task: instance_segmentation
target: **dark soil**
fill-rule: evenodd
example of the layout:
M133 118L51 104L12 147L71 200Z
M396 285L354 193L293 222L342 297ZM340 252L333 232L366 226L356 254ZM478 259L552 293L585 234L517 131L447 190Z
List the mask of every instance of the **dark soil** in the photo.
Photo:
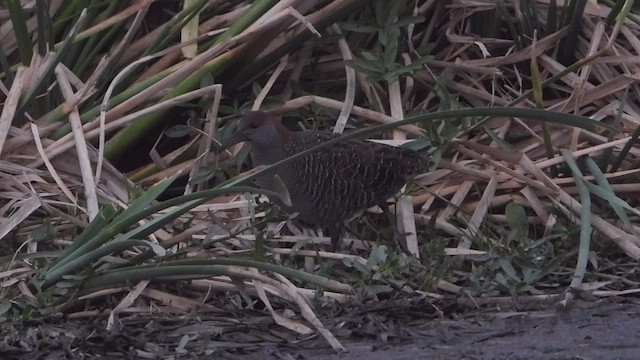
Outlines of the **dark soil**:
M105 331L106 317L100 317L87 321L60 319L21 326L6 323L0 326L0 359L223 359L359 359L376 360L391 359L406 360L429 359L528 359L597 359L601 360L640 359L640 304L604 302L575 304L569 311L552 309L522 312L501 311L465 313L456 312L440 318L434 318L434 307L426 303L409 303L402 304L390 302L371 309L352 310L341 315L322 319L348 350L337 354L317 335L304 338L274 324L269 316L255 312L229 317L208 314L177 317L121 316L118 331Z

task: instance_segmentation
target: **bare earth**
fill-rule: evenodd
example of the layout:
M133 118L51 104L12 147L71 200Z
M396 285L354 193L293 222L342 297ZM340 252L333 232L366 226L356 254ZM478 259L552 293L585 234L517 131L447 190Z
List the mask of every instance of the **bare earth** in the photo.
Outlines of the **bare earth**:
M194 315L176 318L124 317L119 331L105 331L105 317L84 321L58 319L55 323L47 322L34 323L27 327L19 327L7 323L0 325L0 359L207 359L213 358L232 359L320 359L324 360L351 359L381 360L454 359L507 359L548 360L573 359L588 360L640 359L640 304L623 302L576 303L571 310L558 311L554 309L540 311L451 314L448 319L428 318L417 303L404 307L393 304L392 310L400 308L401 314L380 306L366 311L356 311L322 320L348 350L343 353L335 353L319 337L297 338L290 332L273 324L268 316L257 312L245 317L200 316ZM415 317L410 312L414 308Z
M314 351L310 350L291 352L294 359L359 359L376 360L388 359L405 360L428 359L502 359L509 360L522 359L533 360L538 359L557 360L574 359L579 360L595 359L605 360L640 359L640 304L607 304L588 308L577 308L563 314L554 310L523 313L519 314L498 314L477 316L469 320L447 321L433 321L415 333L415 337L398 344L381 345L380 342L348 342L344 344L350 352L343 354L337 354L326 351ZM266 351L262 357L267 358Z

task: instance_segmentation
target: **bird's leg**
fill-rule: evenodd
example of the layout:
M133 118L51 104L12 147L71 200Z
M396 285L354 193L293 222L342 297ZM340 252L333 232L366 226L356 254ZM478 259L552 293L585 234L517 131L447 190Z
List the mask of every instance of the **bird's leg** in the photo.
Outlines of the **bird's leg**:
M405 235L399 232L398 227L397 219L394 213L391 212L387 202L383 200L379 205L383 212L386 214L389 224L393 230L394 236L394 240L397 247L406 253L408 253L408 250L406 246L406 239Z
M331 250L335 252L336 251L340 248L342 241L340 230L340 226L337 224L333 224L335 225L332 225L327 228L327 232L330 237L331 241Z

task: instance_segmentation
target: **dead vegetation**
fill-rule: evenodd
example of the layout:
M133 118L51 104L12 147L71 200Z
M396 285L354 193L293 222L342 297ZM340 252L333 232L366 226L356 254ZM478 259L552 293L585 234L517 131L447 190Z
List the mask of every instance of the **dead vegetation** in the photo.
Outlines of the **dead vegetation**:
M1 81L0 152L0 247L2 251L0 318L19 319L63 313L72 318L94 317L109 308L109 327L120 313L159 311L171 314L220 310L209 300L229 296L228 308L257 308L270 314L275 323L303 336L318 332L337 350L341 344L317 317L323 308L335 302L368 302L400 296L460 297L459 304L477 306L554 300L566 303L583 290L597 297L632 296L640 289L634 267L640 255L637 201L639 113L637 76L640 62L640 24L631 1L619 1L613 6L584 1L357 1L183 1L184 9L169 1L104 2L83 10L79 2L10 1L0 8ZM328 238L290 224L270 206L256 202L257 189L250 187L252 175L231 178L247 152L239 149L218 158L211 151L213 144L228 135L240 113L259 108L277 112L297 127L332 128L350 134L411 146L431 155L439 165L418 179L395 204L399 227L405 231L412 256L401 255L374 213L351 223L347 252L326 252Z

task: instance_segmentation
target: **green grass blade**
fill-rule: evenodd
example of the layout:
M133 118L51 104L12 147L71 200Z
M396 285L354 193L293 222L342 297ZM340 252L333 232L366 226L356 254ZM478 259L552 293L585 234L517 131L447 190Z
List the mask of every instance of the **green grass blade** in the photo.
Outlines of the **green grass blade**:
M244 259L206 259L204 260L185 260L169 261L157 264L145 265L113 270L86 280L82 285L83 288L100 288L117 284L132 283L142 280L182 277L187 279L199 276L212 276L230 273L228 266L252 267L260 270L278 273L290 279L295 279L327 289L338 288L344 288L345 286L333 280L321 276L290 268L273 264Z
M626 225L627 229L632 229L631 222L624 209L624 208L636 210L623 200L618 197L617 196L606 178L594 160L590 158L586 158L587 167L600 187L592 186L602 190L602 195L597 195L606 200L619 218ZM639 211L637 215L640 215Z
M581 206L580 213L580 239L578 253L578 258L570 286L575 289L580 289L587 267L590 248L590 243L592 231L591 218L591 200L589 191L585 185L585 181L583 180L583 176L576 165L571 153L566 149L560 149L561 153L571 168L579 194Z
M72 249L64 252L53 269L56 269L79 257L101 246L119 234L125 231L131 225L145 217L140 215L148 206L152 202L171 185L171 183L181 174L177 173L171 177L159 182L155 184L140 196L132 201L130 206L119 214L111 221L106 223L102 220L94 227L102 226L99 232L92 231L80 236L80 240L79 245L74 245Z
M26 17L19 0L6 0L5 3L9 11L14 34L15 34L18 48L22 64L28 66L31 62L33 55L31 37L28 30Z
M36 9L38 28L38 38L37 36L38 51L39 55L44 56L48 50L53 48L54 44L53 38L52 27L51 15L47 6L47 2L43 0L36 0Z
M84 245L87 241L96 236L101 232L103 228L111 222L118 212L118 208L113 204L109 204L103 208L93 220L84 230L81 234L76 237L71 245L66 248L58 257L49 269L52 270L57 268L62 260L67 258L71 254Z
M122 241L115 241L88 252L77 257L72 260L65 263L61 266L57 267L46 272L43 279L42 288L45 289L53 285L65 276L73 274L77 271L97 261L103 257L115 253L119 253L128 249L139 246L146 247L160 252L159 255L164 256L164 249L148 241L142 240L124 240Z
M53 75L53 72L55 68L61 60L62 56L67 55L68 50L73 42L73 40L79 31L84 25L86 17L84 9L78 20L67 36L62 46L56 51L54 59L50 61L45 69L36 80L31 90L24 95L20 104L19 109L15 112L19 114L23 113L26 107L34 96L47 86L47 84L44 80Z

